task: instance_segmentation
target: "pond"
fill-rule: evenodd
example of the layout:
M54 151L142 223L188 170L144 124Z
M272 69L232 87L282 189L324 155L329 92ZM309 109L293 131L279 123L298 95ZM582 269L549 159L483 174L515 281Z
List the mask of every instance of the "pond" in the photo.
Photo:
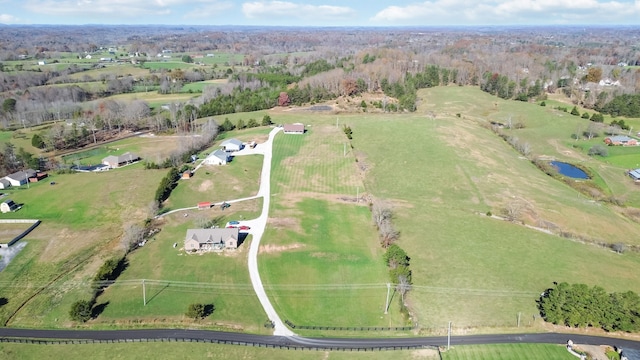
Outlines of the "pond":
M551 161L551 165L558 170L559 173L565 176L578 179L589 179L589 175L579 168L571 164L557 161Z

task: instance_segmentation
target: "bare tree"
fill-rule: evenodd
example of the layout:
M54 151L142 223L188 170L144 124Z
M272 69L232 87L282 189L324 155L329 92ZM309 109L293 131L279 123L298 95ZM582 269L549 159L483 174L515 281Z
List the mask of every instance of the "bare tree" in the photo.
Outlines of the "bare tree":
M134 249L143 241L144 237L145 229L137 224L127 224L125 226L124 233L121 240L121 243L124 249L127 253Z
M405 304L405 296L412 288L412 286L406 275L399 275L398 278L398 283L396 286L397 291L401 294L401 298L402 306L406 305Z

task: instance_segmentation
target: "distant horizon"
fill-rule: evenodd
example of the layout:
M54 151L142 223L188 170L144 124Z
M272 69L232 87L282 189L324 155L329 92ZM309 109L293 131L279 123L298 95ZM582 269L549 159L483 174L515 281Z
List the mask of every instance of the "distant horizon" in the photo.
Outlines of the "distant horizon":
M135 25L147 26L154 25L179 26L335 27L423 27L564 26L640 26L640 0L436 0L370 0L366 1L330 0L141 0L122 1L101 0L0 0L3 5L0 15L0 24L9 25L110 25L114 26Z

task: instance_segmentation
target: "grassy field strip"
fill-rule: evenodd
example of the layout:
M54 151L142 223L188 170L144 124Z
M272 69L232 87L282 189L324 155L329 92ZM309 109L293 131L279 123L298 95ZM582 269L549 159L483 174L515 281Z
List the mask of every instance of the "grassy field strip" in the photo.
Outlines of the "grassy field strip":
M452 347L449 351L442 351L442 360L480 360L484 359L497 360L514 360L512 359L525 360L554 359L554 360L571 359L575 359L575 357L569 353L565 347L561 345L545 344L501 344L497 345L468 345Z
M42 359L43 350L50 357L55 359L62 358L69 360L81 360L89 358L97 360L126 359L138 358L145 359L161 356L168 359L189 358L260 360L265 359L333 360L364 359L383 360L391 358L401 360L413 360L417 359L430 360L435 360L439 359L436 351L429 350L378 351L372 352L332 351L284 350L232 345L225 345L201 343L158 342L156 343L128 343L72 345L39 345L0 343L0 356L7 360L35 360Z

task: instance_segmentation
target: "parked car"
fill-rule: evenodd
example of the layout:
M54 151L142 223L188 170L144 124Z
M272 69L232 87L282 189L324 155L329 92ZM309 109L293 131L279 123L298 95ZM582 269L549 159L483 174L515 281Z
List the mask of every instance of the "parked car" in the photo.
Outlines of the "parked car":
M230 225L228 226L226 227L228 228L235 228L238 226Z
M245 225L241 225L243 226L239 226L239 230L250 230L250 227Z
M229 221L228 224L231 225L238 225L239 223L239 221L235 221L236 220L232 221Z

